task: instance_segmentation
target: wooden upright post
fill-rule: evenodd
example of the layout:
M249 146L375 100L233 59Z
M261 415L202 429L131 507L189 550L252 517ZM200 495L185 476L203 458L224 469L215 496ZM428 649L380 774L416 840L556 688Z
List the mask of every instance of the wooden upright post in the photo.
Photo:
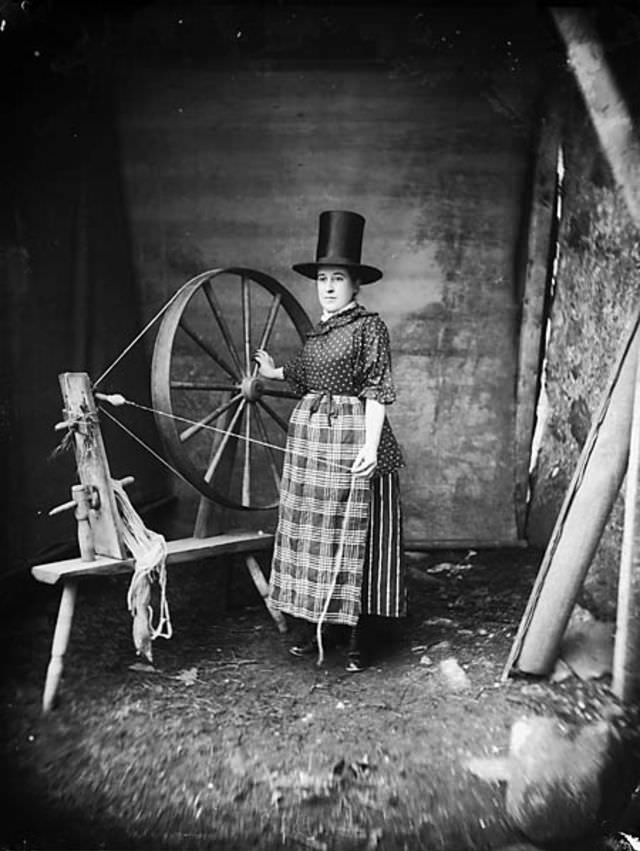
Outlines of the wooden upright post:
M634 403L626 481L625 500L624 531L620 566L612 686L614 692L621 701L629 702L640 699L640 356L636 373Z
M523 274L516 396L515 431L516 464L515 475L515 506L518 537L523 538L525 532L529 483L529 469L544 339L544 307L551 270L552 242L557 203L558 180L559 122L555 109L550 109L541 125L532 184L532 193L527 232L526 265Z
M80 483L89 488L96 497L90 503L89 520L96 554L118 558L126 557L122 538L121 525L113 491L110 472L89 377L86 373L67 373L60 374L59 380L65 405L65 423L74 432L76 462Z

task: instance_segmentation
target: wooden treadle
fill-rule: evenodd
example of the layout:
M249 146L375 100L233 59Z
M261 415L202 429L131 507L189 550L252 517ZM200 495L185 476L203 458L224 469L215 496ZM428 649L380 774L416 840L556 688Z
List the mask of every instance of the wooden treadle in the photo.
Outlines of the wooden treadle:
M177 564L226 554L271 549L274 535L257 532L237 532L201 538L190 537L167 542L168 555L167 564ZM55 584L61 579L70 579L83 576L108 575L123 573L133 570L133 558L119 559L97 555L94 561L84 561L79 557L54 563L42 564L32 567L31 572L35 579L46 584Z

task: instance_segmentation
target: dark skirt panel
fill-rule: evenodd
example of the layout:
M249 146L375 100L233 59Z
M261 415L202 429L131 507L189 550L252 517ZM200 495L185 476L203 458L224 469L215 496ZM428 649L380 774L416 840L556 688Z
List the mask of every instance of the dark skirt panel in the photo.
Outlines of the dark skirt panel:
M406 615L407 603L403 555L402 520L399 480L397 471L380 476L376 476L371 480L370 495L370 515L362 592L362 613L389 617L398 617Z

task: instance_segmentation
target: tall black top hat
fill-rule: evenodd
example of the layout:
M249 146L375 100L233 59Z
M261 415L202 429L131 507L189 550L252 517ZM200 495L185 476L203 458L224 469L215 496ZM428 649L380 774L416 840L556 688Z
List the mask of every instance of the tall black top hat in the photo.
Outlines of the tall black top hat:
M324 266L345 266L364 284L371 284L383 277L380 269L360 263L365 218L358 213L347 211L325 211L319 215L319 231L315 263L294 264L292 268L299 273L309 278L316 279L318 268Z

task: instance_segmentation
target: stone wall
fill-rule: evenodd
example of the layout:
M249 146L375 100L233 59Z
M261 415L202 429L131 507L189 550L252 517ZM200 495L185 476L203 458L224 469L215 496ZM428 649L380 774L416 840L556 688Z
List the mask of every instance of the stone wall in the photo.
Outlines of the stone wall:
M548 407L542 429L540 450L532 480L532 497L528 527L529 541L538 546L546 545L595 413L601 401L630 322L640 303L640 242L624 202L615 185L581 101L576 92L566 100L564 139L563 143L565 171L561 218L559 230L557 279L550 309L549 335L546 356L546 395ZM582 602L602 616L610 617L615 610L623 518L623 494L619 495L585 582Z

